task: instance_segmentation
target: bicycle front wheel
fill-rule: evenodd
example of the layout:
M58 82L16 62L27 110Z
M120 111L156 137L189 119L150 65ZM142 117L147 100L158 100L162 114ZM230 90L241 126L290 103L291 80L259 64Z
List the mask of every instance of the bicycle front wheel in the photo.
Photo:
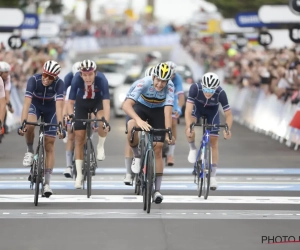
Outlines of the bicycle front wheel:
M211 150L210 143L209 141L206 145L205 150L204 166L203 170L204 170L203 178L204 184L203 182L205 188L204 193L204 199L207 199L209 194L210 186L211 167Z
M154 166L154 152L152 151L153 152L149 152L149 154L147 158L146 173L146 178L147 194L146 198L147 206L147 213L150 213L151 207L151 201L153 188Z
M40 185L42 181L42 171L44 162L43 152L43 148L41 144L39 147L38 154L38 158L37 162L35 166L36 166L36 171L33 172L36 173L35 183L35 187L34 202L35 206L39 205L38 204L39 193Z
M91 141L88 141L87 144L87 155L86 159L87 159L86 165L87 181L87 198L90 198L91 194L91 181L92 183L91 175L91 163L90 165L91 157Z

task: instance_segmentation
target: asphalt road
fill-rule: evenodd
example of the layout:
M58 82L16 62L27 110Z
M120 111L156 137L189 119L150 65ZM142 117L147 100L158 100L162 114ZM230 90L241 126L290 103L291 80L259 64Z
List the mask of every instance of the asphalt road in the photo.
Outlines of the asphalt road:
M220 137L220 161L218 171L218 190L209 194L208 201L197 197L196 186L193 182L192 167L187 161L188 147L184 134L184 125L182 120L178 130L178 136L175 153L175 167L166 167L161 191L165 197L161 205L152 204L151 214L146 214L142 209L142 197L134 195L133 187L125 186L122 181L125 173L123 152L126 138L124 133L125 127L125 119L113 119L110 123L113 128L105 143L106 160L98 163L97 175L93 178L92 197L87 199L85 190L75 190L73 181L62 176L65 165L65 144L57 139L55 147L55 169L50 183L54 193L49 199L40 198L38 208L33 205L33 191L29 189L28 174L30 169L22 167L22 162L26 149L25 140L14 131L5 137L0 147L0 250L47 250L60 249L69 250L86 249L117 250L121 249L170 250L197 249L213 250L217 249L230 250L299 249L300 222L300 180L299 153L291 150L268 137L253 132L235 123L232 130L233 138L226 141ZM132 47L125 51L137 52L142 55L148 52ZM299 241L294 243L266 245L284 240ZM165 48L162 52L165 59L169 57L170 48ZM80 55L80 58L89 58L91 55ZM199 141L201 131L199 130L197 141ZM95 135L94 144L98 143Z
M184 135L184 121L179 125L175 159L175 166L166 168L162 190L165 198L162 204L152 206L151 214L146 214L142 209L142 197L134 195L133 188L123 185L122 180L125 172L123 155L125 140L124 127L124 118L111 120L112 130L105 143L106 161L99 162L97 173L93 180L92 198L86 199L86 190L74 190L73 181L63 177L62 173L65 166L64 142L56 140L55 169L52 179L51 186L55 194L48 199L42 197L37 208L33 203L33 191L29 189L27 178L29 169L22 167L22 160L26 149L25 140L14 131L5 137L0 147L0 230L1 250L16 249L94 249L190 249L194 248L209 249L270 249L266 244L273 242L271 237L282 236L292 236L299 241L300 229L300 196L300 184L299 153L294 151L264 135L257 134L237 124L232 128L233 138L229 140L220 139L220 160L218 176L219 186L217 191L211 192L207 201L197 197L196 190L191 173L192 167L187 161L188 147ZM272 249L299 249L299 243L273 244ZM265 240L264 236L269 236L269 241ZM98 143L95 135L94 144ZM275 241L284 240L277 237Z

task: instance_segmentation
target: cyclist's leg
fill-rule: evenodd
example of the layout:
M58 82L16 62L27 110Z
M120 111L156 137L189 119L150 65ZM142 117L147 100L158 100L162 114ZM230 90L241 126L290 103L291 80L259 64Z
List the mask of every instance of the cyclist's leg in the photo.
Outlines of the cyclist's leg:
M124 157L125 155L125 160L126 174L124 179L124 183L127 184L127 185L132 183L132 175L133 173L131 169L131 165L133 160L133 153L130 146L129 142L126 140L125 150ZM126 116L126 129L128 132L127 123L130 118L129 117L129 116Z
M45 148L44 147L45 153L44 162L45 174L44 193L47 198L51 195L52 195L52 191L50 187L50 183L51 177L53 171L55 160L54 146L56 135L57 127L46 126L45 129L45 138L44 136L45 144L44 142ZM56 112L55 103L53 105L49 104L49 106L45 106L42 111L43 111L44 115L44 122L53 124L57 124Z
M171 145L169 145L169 149L167 155L167 162L168 166L173 166L174 164L174 158L175 144ZM175 143L176 143L177 133L177 126L178 120L175 115L172 115L172 135L173 135L175 139Z
M165 139L166 133L160 133L155 135L153 139L153 143L155 155L156 172L155 185L155 189L153 195L153 199L155 203L161 203L163 199L163 197L160 191L161 187L162 179L163 178L164 166L162 156L162 149ZM150 113L150 118L149 123L152 127L157 128L165 128L165 127L164 107L161 107L163 108L149 109Z
M23 166L28 167L29 167L32 165L33 161L34 150L33 146L34 140L34 133L35 127L32 125L26 125L27 131L25 134L25 138L27 146L27 151L25 154L23 161ZM40 116L40 111L38 106L32 99L32 102L30 106L27 121L30 122L37 122Z
M218 143L219 135L219 128L214 128L216 129L212 129L210 133L210 142L212 150L212 164L211 181L210 185L213 190L217 188L216 174L219 157ZM208 124L220 124L219 110L217 109L208 114L207 116L207 120Z
M98 134L99 138L97 146L97 160L102 161L105 159L105 154L104 147L105 139L106 141L107 132L104 131L103 124L101 121L99 124L98 130ZM101 99L101 101L97 100L94 100L95 104L94 106L94 110L97 110L97 114L96 115L97 119L102 119L100 118L104 117L103 104Z
M71 178L72 176L72 165L74 148L75 138L75 134L73 130L72 132L72 125L70 121L68 122L67 123L67 135L66 152L66 168L64 172L64 176L67 178ZM74 107L74 114L75 112L75 105ZM67 104L68 103L64 104L67 105ZM76 106L76 103L75 104Z
M75 182L75 188L80 189L82 188L82 183L83 179L82 172L82 168L84 160L84 154L83 150L85 142L86 136L86 123L80 122L75 122L74 127L75 133L75 161L77 176ZM75 111L75 119L87 119L88 117L88 109L89 111L88 105L90 100L85 100L77 98L76 102Z
M195 143L195 129L190 134L190 124L186 124L186 134L187 140L189 144L189 148L188 162L194 164L196 160L197 154L197 149ZM201 114L200 109L197 108L195 104L193 107L192 115L191 113L192 119L192 121L195 122L200 118ZM187 113L186 114L187 116Z
M131 135L131 131L134 126L137 127L138 127L137 122L129 117L128 118L127 126L128 130L127 139L133 153L134 158L132 162L131 167L132 172L138 174L140 171L140 164L141 158L140 153L138 147L139 139L138 132L135 132L134 139L134 140L131 144L130 141ZM147 107L141 104L138 103L134 105L133 108L138 116L143 120L146 121L148 117L147 116Z

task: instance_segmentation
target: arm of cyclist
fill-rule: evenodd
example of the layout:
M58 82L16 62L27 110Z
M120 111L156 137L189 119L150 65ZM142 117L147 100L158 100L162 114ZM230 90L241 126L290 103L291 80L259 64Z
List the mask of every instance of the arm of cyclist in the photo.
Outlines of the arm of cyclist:
M146 131L149 131L151 127L147 122L142 120L135 112L133 107L139 97L143 92L146 87L143 81L140 81L131 91L131 92L127 94L127 98L124 103L122 107L123 111L129 116L136 121L137 125L142 129Z
M6 107L6 102L5 95L4 84L2 79L0 76L0 121L3 127L3 124L5 115ZM1 127L0 130L1 132Z
M23 124L23 121L28 119L28 114L29 110L32 100L33 93L35 89L36 85L36 81L35 81L34 77L30 77L27 83L25 95L22 112L21 117L21 121ZM23 136L27 129L26 128L26 124L23 131L21 128L22 127L19 127L18 132L19 135Z
M72 115L74 112L74 106L75 102L78 89L78 84L76 80L75 82L75 76L72 81L72 82L69 95L68 98L69 96L67 103L67 110L69 115Z
M196 84L192 84L189 90L189 94L186 102L185 115L186 131L186 135L187 137L192 138L194 133L194 129L193 131L190 131L190 126L194 121L195 123L195 119L192 114L193 112L194 105L194 101L196 97L198 92L198 88Z
M62 128L63 120L64 99L64 82L60 79L57 84L56 87L56 113L57 121L59 125L58 130L57 128L57 133L59 137L59 139L63 139L64 138L66 133L65 132Z
M175 90L174 85L170 80L166 87L168 88L167 92L164 109L165 123L165 128L172 128L172 113L174 101L174 92ZM166 133L165 139L169 144L173 142L173 140L170 140L168 133Z
M110 119L110 100L109 87L107 79L104 75L105 74L101 74L101 78L102 82L101 81L102 93L102 98L103 108L104 116L105 120L109 123ZM108 132L110 130L109 126L105 128L105 132Z
M137 125L142 129L146 131L150 131L151 126L145 121L142 120L136 113L133 108L133 106L135 103L135 101L129 98L124 102L123 107L123 109L126 114L136 121Z
M233 118L229 103L228 104L228 99L226 94L224 90L220 93L219 97L219 101L222 106L224 113L225 117L225 121L228 126L228 132L227 134L225 130L223 130L224 139L230 139L231 137L231 130L233 122Z

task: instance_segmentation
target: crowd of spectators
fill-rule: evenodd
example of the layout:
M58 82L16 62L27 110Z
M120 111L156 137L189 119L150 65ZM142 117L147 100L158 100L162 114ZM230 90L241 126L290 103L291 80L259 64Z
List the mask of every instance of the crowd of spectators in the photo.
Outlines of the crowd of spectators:
M182 32L182 36L181 43L194 59L205 68L205 71L215 71L222 68L224 72L224 79L226 83L236 85L242 88L247 86L255 88L261 88L268 94L274 94L283 101L290 100L295 104L299 103L300 72L300 50L296 46L292 48L270 49L263 48L257 44L250 43L243 48L239 48L235 45L234 41L230 42L220 37L216 38L212 36L194 36L187 27Z

